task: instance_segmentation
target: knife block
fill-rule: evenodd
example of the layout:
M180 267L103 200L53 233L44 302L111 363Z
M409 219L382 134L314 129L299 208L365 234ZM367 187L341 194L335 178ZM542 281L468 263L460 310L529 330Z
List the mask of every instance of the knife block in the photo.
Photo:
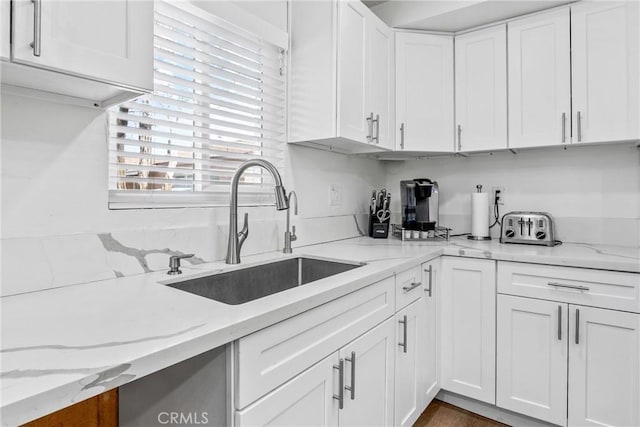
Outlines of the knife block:
M375 215L369 215L369 231L368 236L374 238L387 238L388 236L390 223L390 219L386 220L387 221L380 223Z

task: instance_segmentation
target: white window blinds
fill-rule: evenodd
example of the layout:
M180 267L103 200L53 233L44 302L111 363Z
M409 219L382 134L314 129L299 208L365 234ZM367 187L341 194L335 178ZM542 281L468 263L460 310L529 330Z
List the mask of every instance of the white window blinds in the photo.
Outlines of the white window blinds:
M231 177L240 163L250 158L261 157L273 163L282 173L284 164L285 124L285 105L284 50L204 12L196 14L195 9L156 0L154 39L155 71L154 92L113 108L109 114L110 206L176 206L228 204ZM240 201L244 204L273 204L273 184L263 170L251 168L244 174L240 186Z

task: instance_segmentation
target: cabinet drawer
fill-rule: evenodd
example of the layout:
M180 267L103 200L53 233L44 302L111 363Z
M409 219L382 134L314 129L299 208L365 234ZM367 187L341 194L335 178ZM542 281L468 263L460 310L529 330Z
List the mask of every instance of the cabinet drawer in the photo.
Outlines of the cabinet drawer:
M633 312L640 312L640 274L566 267L506 262L498 262L498 293L530 297Z
M424 285L422 282L422 272L421 267L419 264L418 266L402 272L396 275L396 311L400 310L408 305L412 302L417 300L422 296Z
M241 409L278 386L301 372L394 314L394 278L390 277L367 287L242 338L236 342L237 358L236 385L236 409Z

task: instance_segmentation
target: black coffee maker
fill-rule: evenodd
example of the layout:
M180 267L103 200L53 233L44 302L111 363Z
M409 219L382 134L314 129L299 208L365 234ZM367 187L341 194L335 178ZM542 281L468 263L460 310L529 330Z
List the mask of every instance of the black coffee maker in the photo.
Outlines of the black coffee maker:
M438 185L436 181L424 178L417 178L412 180L404 180L400 182L400 190L402 210L402 227L406 229L424 231L430 231L435 230L439 220L439 214Z

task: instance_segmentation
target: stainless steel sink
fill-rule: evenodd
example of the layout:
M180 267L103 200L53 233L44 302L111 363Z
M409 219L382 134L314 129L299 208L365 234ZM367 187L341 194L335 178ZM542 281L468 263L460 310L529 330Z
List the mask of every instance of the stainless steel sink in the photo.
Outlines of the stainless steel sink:
M203 277L167 284L168 286L231 305L241 304L312 282L348 271L364 265L363 263L343 262L304 257L297 257L273 262Z

